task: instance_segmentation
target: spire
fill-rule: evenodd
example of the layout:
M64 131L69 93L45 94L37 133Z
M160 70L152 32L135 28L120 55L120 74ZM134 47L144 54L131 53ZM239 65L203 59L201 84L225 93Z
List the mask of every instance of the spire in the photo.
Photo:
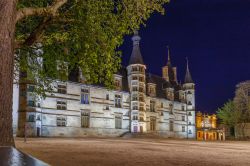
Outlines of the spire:
M189 69L188 58L186 58L187 62L187 67L185 76L185 80L184 83L194 83L191 76Z
M170 52L170 49L168 45L167 47L168 51L168 55L167 66L171 66Z
M140 50L139 43L141 39L139 35L138 36L138 31L136 31L135 30L134 35L132 38L133 44L133 48L129 63L130 65L133 64L144 64L142 56Z

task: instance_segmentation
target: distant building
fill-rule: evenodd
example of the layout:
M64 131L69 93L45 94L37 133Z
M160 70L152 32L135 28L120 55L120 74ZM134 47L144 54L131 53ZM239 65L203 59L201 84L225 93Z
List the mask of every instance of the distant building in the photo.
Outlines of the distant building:
M197 140L225 140L225 133L223 129L221 129L217 128L217 118L215 114L210 115L206 114L202 114L201 112L197 112L196 115L196 126L197 136L196 134Z
M23 137L25 130L25 125L27 135L32 136L47 136L80 137L88 135L97 136L118 136L128 132L135 133L155 133L165 137L188 138L196 138L195 121L195 85L192 79L187 65L185 80L183 84L180 84L177 79L177 68L172 66L170 59L170 54L168 54L168 60L165 66L162 67L162 76L153 75L146 72L146 66L143 61L139 46L140 36L136 33L132 38L133 44L132 52L129 64L126 68L122 68L119 73L114 75L116 89L110 90L101 85L91 85L85 84L82 76L80 70L78 75L69 73L69 80L65 82L58 80L54 80L53 85L54 86L53 93L46 93L46 98L34 98L34 85L23 82L20 85L18 120L18 135Z

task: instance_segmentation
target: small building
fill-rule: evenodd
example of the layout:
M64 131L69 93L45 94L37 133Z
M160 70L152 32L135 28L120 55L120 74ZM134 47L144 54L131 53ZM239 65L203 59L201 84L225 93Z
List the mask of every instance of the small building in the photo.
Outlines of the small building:
M210 115L206 114L202 114L201 112L197 112L196 117L196 125L197 137L196 135L197 140L225 140L225 134L224 129L221 129L217 127L217 118L215 114Z

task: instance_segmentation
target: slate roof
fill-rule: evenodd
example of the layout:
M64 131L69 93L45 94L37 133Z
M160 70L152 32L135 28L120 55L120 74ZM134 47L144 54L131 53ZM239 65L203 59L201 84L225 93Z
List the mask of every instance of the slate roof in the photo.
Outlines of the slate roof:
M139 45L140 39L141 39L139 35L138 36L138 32L135 32L134 36L132 38L133 43L133 47L129 62L130 66L132 64L144 64L144 63L141 53Z
M187 61L187 67L185 77L184 83L194 83L190 73L188 63L188 59Z

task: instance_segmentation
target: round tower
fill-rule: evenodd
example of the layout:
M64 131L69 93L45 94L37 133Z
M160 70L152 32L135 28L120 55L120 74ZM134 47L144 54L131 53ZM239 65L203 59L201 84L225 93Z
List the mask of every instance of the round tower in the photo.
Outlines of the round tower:
M145 77L145 73L146 67L144 64L139 45L140 39L141 39L136 30L133 37L132 38L133 44L133 48L129 63L127 67L128 79L128 83L131 96L131 100L130 109L131 110L130 114L131 122L130 120L131 131L132 133L145 132L146 130L146 121L145 123L146 117L146 112L145 114L146 109L146 105L145 98L146 100Z
M185 99L187 106L188 124L187 129L188 127L188 138L195 138L196 133L195 118L195 85L193 81L189 70L188 59L187 60L187 65L185 77L185 81L184 82L183 87L185 94Z

